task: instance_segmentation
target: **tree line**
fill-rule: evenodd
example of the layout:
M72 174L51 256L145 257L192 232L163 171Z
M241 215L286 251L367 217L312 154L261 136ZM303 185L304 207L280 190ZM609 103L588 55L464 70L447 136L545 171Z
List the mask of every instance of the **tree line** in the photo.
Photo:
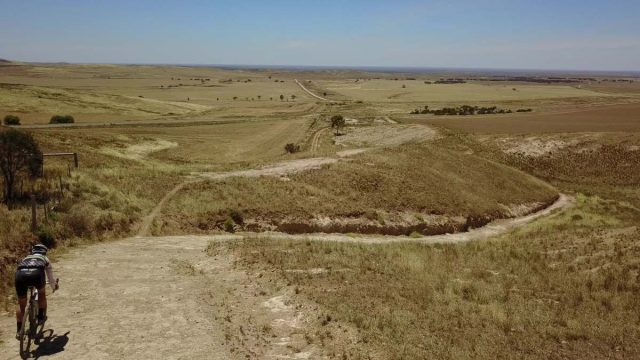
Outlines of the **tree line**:
M513 113L513 110L509 109L502 109L495 106L488 107L484 107L465 105L455 107L446 107L439 109L430 109L428 105L421 109L415 109L409 113L412 114L432 114L438 116L443 116L447 115L449 116L456 115L467 116L474 115L497 114L504 114ZM533 109L528 108L526 109L519 109L515 111L521 113L524 112L531 112Z

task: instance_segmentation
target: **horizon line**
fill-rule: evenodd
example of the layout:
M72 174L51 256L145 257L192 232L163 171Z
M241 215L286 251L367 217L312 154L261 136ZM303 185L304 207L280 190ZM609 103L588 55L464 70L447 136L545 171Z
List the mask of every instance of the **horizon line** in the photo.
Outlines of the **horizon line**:
M36 64L58 64L81 65L110 65L133 66L165 66L188 67L205 67L235 69L252 69L257 70L275 68L279 69L298 70L320 69L349 70L429 70L446 72L447 71L471 71L475 72L482 71L511 72L551 72L555 73L562 72L615 74L632 74L635 76L640 76L640 70L600 69L549 68L529 68L507 67L502 68L494 67L457 67L435 66L405 65L320 65L298 64L235 64L213 63L185 63L141 62L84 62L62 61L34 61L12 60L4 58L0 58L7 61L15 63ZM400 73L403 71L390 71Z

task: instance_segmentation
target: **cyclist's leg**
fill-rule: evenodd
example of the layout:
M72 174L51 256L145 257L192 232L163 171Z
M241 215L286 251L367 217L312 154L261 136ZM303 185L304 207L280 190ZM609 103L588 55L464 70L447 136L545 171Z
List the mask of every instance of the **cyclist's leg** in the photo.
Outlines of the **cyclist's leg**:
M27 295L28 287L27 280L24 273L18 270L15 275L15 286L18 299L18 306L16 310L17 331L20 331L22 324L23 315L25 310L27 299Z
M38 289L38 309L39 307L38 316L38 321L42 321L46 319L47 304L46 293L46 287L44 286L40 289Z
M38 304L39 312L38 310L38 321L43 322L46 318L47 304L46 293L46 279L44 270L40 270L38 273L37 283L36 287L38 290Z

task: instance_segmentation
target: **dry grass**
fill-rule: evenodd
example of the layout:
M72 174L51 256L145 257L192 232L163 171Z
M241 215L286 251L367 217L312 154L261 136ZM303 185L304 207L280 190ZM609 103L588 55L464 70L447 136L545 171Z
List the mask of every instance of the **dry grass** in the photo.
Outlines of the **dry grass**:
M13 112L21 116L23 124L47 123L51 115L59 112L73 114L77 122L111 122L129 120L133 121L162 119L174 121L199 119L210 120L212 116L218 117L241 116L257 116L305 113L313 108L315 100L306 95L293 80L292 74L272 76L264 72L234 71L196 67L91 65L25 65L0 67L0 117ZM284 101L279 100L280 95L286 96ZM292 95L297 96L294 102Z
M305 297L317 302L333 321L357 327L360 359L372 352L382 352L384 358L395 359L526 358L533 359L578 358L582 359L617 358L634 358L640 356L640 348L636 340L640 336L638 262L639 248L637 223L639 212L595 197L580 196L574 209L535 223L514 233L495 240L458 246L426 246L403 244L375 246L298 242L248 240L234 244L241 265L261 271L274 269L278 277ZM327 269L316 274L291 269Z
M410 218L415 219L415 213L422 213L426 217L438 216L470 218L491 218L508 216L508 207L525 203L548 203L556 197L556 191L536 179L507 167L456 151L443 148L437 144L412 144L363 154L351 160L289 176L287 181L273 177L251 178L232 178L217 182L192 184L169 203L163 217L165 225L161 232L189 232L222 228L222 224L233 210L244 214L244 222L285 228L285 224L304 223L317 217L340 218L358 218L383 224L408 212Z
M480 137L483 145L479 145L468 136L462 141L477 151L511 166L517 167L559 187L573 191L599 195L606 198L630 203L634 206L640 208L640 151L640 137L638 133L589 133L581 134L548 135L536 137L539 146L545 148L549 144L561 144L540 155L535 152L512 151L514 144L526 143L529 136L509 137L499 136Z
M421 81L363 80L357 82L344 80L322 81L315 82L319 88L355 100L378 102L411 102L442 103L477 102L496 102L532 100L560 98L593 97L601 97L605 95L594 91L579 89L569 86L559 85L489 84L476 83L456 84L425 84Z

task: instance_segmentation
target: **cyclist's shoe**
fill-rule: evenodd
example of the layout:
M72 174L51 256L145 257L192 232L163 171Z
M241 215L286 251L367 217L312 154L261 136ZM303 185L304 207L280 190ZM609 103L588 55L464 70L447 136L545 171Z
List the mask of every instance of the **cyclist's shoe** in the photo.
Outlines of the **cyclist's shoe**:
M16 340L18 340L19 341L21 337L20 334L20 332L17 332L16 335Z
M40 318L37 319L38 325L42 325L46 322L47 318L47 316L42 316L44 317Z

